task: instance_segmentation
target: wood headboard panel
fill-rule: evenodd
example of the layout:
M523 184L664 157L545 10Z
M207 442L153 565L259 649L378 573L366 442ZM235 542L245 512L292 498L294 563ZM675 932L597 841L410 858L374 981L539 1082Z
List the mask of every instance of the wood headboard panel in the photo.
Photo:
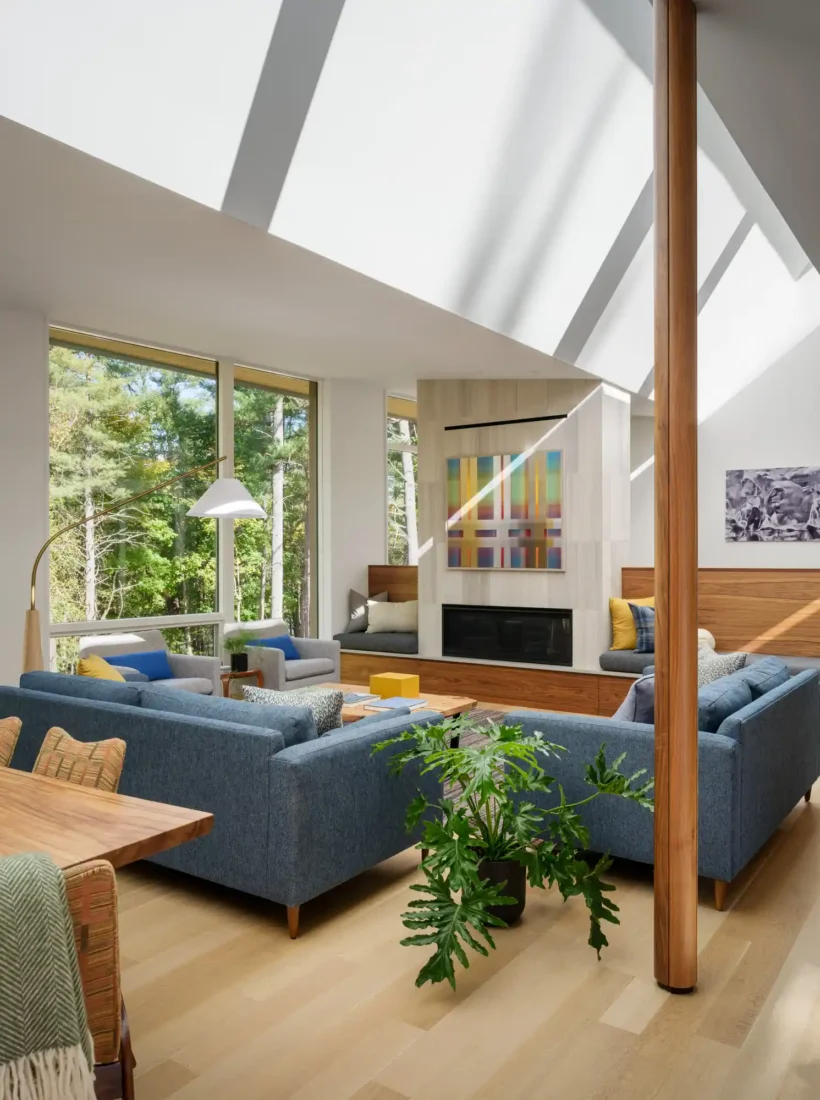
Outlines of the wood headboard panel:
M370 565L368 569L368 595L372 597L386 591L390 602L404 602L418 599L418 566L382 566Z
M698 625L714 634L718 650L764 652L793 656L820 656L820 569L740 569L707 568L698 570ZM654 570L650 568L624 568L622 572L622 594L624 598L638 598L652 595L654 591Z

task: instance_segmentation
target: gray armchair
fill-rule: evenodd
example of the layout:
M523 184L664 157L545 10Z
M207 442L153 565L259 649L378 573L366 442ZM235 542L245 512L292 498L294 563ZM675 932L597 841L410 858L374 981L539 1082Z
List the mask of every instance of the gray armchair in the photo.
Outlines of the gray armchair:
M272 690L283 691L293 690L329 682L338 682L340 678L340 642L294 637L293 642L299 654L299 659L286 661L282 649L251 645L246 648L249 659L249 667L261 670L265 687ZM288 633L287 625L281 620L273 619L227 624L224 630L225 638L241 631L251 632L258 638L277 637Z
M220 695L220 682L221 664L219 657L173 654L168 651L168 658L174 678L154 681L158 685L176 688L204 695ZM150 628L136 632L105 635L88 636L80 640L79 651L80 657L96 655L105 659L110 656L119 656L140 652L148 652L168 648L160 630Z

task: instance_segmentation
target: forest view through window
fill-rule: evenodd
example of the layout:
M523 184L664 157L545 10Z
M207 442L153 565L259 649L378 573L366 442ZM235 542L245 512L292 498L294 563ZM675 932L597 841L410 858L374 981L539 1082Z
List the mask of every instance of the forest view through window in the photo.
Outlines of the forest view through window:
M116 354L103 349L52 342L50 349L50 525L52 531L216 457L216 367L205 359L196 371ZM185 516L188 509L213 480L214 472L207 470L105 518L81 526L55 542L50 551L51 622L60 623L205 613L217 609L215 522ZM213 651L212 631L183 627L165 632L170 648L192 652ZM58 666L64 667L76 648L76 639L58 639Z
M312 562L315 544L312 484L313 421L315 408L315 384L243 367L236 369L234 392L234 450L236 475L265 510L268 520L240 520L235 523L234 571L235 621L282 618L293 636L309 637L314 609L312 597Z
M388 470L388 565L416 565L418 561L417 479L417 426L415 417L396 415L390 415L393 399L389 399L387 424ZM412 403L396 401L396 405Z

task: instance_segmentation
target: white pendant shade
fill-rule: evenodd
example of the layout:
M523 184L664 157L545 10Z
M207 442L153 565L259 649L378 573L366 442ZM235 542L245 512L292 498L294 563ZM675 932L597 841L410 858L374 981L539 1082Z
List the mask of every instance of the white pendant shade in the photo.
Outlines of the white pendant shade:
M189 510L187 516L235 519L240 518L266 518L265 512L238 479L222 477L214 481L200 498Z

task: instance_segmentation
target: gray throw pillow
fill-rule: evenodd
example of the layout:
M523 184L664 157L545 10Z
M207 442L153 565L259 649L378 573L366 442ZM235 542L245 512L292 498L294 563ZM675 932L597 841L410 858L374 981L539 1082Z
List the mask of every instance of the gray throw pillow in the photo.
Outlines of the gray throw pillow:
M310 690L281 692L257 687L244 687L243 692L245 701L273 707L307 707L311 711L319 736L343 726L341 716L344 699L344 693L340 690L316 688Z
M698 652L698 687L702 687L714 681L737 671L745 665L747 655L744 651L726 654L718 654L707 647L702 647Z
M346 629L346 633L366 632L368 625L368 599L380 602L388 602L388 593L384 592L370 598L352 589L349 592L349 621Z

